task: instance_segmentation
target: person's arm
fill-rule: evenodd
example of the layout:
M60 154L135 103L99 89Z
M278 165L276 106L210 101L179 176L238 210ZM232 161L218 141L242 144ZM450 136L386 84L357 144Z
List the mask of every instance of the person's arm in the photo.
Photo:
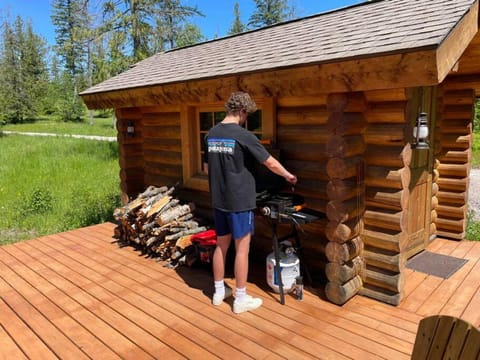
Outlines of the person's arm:
M294 185L295 185L297 181L297 177L286 170L282 164L276 159L272 156L270 155L263 163L269 170L278 175L284 177L286 181Z

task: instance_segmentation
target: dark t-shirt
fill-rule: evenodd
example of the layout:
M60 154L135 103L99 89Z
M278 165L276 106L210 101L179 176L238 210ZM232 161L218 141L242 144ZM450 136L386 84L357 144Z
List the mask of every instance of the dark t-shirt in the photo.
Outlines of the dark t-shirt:
M223 211L246 211L256 208L256 200L255 179L252 170L256 162L263 163L270 155L254 134L234 123L225 124L219 123L210 130L206 137L208 152L208 167L210 190L212 198L212 206Z

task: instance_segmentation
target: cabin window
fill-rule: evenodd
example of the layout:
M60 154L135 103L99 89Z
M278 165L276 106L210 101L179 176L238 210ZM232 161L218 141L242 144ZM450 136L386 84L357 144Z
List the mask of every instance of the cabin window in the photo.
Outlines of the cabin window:
M226 114L223 108L223 103L200 106L186 106L182 111L182 154L184 185L189 188L204 191L208 191L208 160L206 150L205 136L212 127L222 121ZM259 138L263 142L269 143L275 141L274 121L275 107L273 99L264 99L260 101L256 99L258 110L249 116L246 122L245 127Z
M208 173L208 155L206 149L205 137L210 129L224 119L226 112L224 111L200 111L198 114L198 120L199 136L198 141L199 145L199 151L197 163L201 165L197 169L197 173L207 175ZM254 113L249 115L244 126L246 128L254 134L262 141L262 110L260 109Z

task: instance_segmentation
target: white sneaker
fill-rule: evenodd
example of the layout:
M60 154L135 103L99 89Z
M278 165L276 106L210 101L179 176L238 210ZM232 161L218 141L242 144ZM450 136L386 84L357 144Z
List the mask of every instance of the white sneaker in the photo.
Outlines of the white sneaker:
M233 306L233 312L237 314L257 309L261 306L263 302L262 299L258 298L254 298L249 295L246 295L246 297L243 302L239 302L236 300L234 301Z
M232 295L232 289L228 287L225 287L225 293L223 296L219 294L215 293L214 294L212 300L212 304L216 306L220 305L226 299Z

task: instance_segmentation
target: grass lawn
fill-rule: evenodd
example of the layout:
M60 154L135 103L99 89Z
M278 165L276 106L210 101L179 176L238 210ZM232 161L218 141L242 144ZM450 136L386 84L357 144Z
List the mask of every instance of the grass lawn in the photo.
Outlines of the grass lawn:
M0 244L8 243L43 235L64 231L111 220L113 211L120 203L118 152L117 142L112 142L56 137L27 137L19 135L0 136L0 179L0 207L2 215L0 219Z
M39 132L44 133L65 134L92 135L116 137L117 132L114 125L112 117L105 118L101 117L94 117L93 125L89 124L88 120L76 123L72 122L61 122L53 120L52 118L44 117L37 121L29 123L15 124L9 124L0 126L0 130L23 132Z

